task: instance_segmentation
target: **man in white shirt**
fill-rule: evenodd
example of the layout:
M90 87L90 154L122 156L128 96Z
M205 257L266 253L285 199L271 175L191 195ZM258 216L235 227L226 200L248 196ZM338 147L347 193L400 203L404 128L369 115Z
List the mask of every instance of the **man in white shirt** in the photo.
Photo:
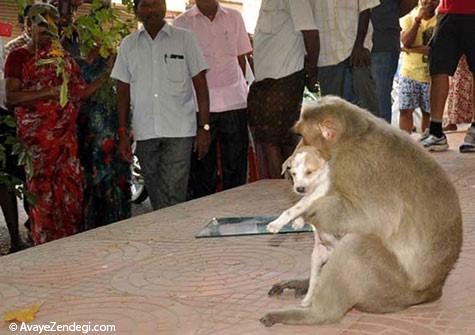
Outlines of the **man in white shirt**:
M323 95L331 94L339 96L364 108L377 115L379 110L375 84L370 72L370 40L371 36L367 36L370 17L370 9L379 5L381 0L357 0L345 1L323 0L313 0L314 10L317 23L320 29L319 84Z
M196 36L209 66L206 76L210 94L210 126L211 142L208 154L199 161L194 154L192 158L188 197L192 199L208 195L216 192L217 184L217 171L218 157L220 157L223 189L227 189L244 184L247 178L248 129L247 120L247 98L248 90L245 77L246 55L253 51L240 13L236 10L220 6L217 0L196 0L196 4L174 20L174 25L191 30ZM220 154L218 156L218 143Z
M256 142L262 149L263 157L259 157L260 173L272 178L281 178L281 164L292 152L298 140L297 136L291 132L291 128L299 117L305 83L310 90L314 91L317 78L317 69L319 41L319 35L310 0L263 0L258 19L254 37L254 57L255 81L251 87L248 99L249 121Z
M132 112L132 129L137 142L136 151L144 176L145 185L150 196L152 206L155 210L185 201L186 197L193 143L199 160L206 155L210 141L209 128L209 97L205 74L208 67L192 32L170 26L164 20L166 9L165 0L134 0L137 16L143 24L142 28L126 37L121 44L111 77L117 79L118 98L119 148L121 157L129 162L132 158L131 147L128 125L129 116ZM193 97L193 87L196 93L197 107Z

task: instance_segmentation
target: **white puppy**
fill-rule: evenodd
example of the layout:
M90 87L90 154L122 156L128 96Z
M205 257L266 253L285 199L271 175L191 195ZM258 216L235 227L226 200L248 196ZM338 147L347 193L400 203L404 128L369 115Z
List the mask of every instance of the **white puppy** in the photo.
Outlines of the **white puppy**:
M294 192L303 196L295 205L282 213L278 218L267 225L268 232L276 233L285 225L293 220L292 226L297 229L302 228L305 223L303 216L308 213L314 201L323 196L328 192L330 185L330 175L329 164L314 147L302 145L296 149L293 155L286 160L283 165L283 172L288 173L292 179ZM314 231L315 239L311 260L311 271L308 292L300 305L307 307L311 305L311 299L317 281L319 276L321 266L325 263L333 250L335 245L338 241L335 236L330 234L320 233L312 226Z

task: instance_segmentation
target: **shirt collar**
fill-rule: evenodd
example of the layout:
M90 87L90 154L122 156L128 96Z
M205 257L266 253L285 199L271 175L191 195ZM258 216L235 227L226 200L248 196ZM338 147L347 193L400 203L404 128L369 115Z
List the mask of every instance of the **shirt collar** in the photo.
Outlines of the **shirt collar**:
M166 21L164 25L158 33L157 36L158 38L161 34L165 34L169 36L171 35L171 26ZM140 28L138 31L139 35L141 35L145 33L146 31L143 25L142 24Z
M204 16L199 9L196 4L189 9L189 13L191 16L195 16L200 15ZM228 9L222 6L218 3L218 7L216 15L217 16L219 12L226 14L228 13Z

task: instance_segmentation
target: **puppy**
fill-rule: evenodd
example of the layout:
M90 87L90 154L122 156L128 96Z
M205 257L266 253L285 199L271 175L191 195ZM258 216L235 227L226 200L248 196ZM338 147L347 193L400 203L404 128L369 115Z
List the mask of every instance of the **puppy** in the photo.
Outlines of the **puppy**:
M278 218L267 225L267 230L275 234L286 224L293 220L292 226L296 229L302 228L305 223L303 216L308 212L310 206L318 199L327 194L330 186L330 175L329 164L314 147L301 145L296 150L284 163L282 169L282 173L287 173L294 183L293 188L295 193L302 196L301 200L295 205L281 214ZM321 267L327 260L337 241L337 240L332 234L318 233L313 225L315 240L311 260L311 271L309 283L309 288L306 295L301 304L304 308L310 306L314 288L318 279Z

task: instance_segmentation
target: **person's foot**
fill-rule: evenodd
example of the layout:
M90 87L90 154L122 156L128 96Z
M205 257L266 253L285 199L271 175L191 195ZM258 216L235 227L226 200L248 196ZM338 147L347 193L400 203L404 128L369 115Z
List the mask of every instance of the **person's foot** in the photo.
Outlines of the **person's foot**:
M457 124L451 123L447 123L443 128L443 130L444 132L449 131L456 131L458 129Z
M475 152L475 127L470 127L467 131L466 135L464 139L464 143L459 147L459 151L462 153L466 153Z
M23 250L29 248L30 246L24 242L20 239L20 240L14 243L11 243L11 245L9 250L9 254Z
M423 133L422 132L420 139L419 137L419 142L422 142L429 137L430 133L429 132L429 128L426 128Z
M438 152L445 151L447 150L449 146L448 145L446 136L444 134L440 137L436 137L435 135L431 134L429 134L425 139L421 140L421 145L422 143L423 147L429 151L434 151Z

